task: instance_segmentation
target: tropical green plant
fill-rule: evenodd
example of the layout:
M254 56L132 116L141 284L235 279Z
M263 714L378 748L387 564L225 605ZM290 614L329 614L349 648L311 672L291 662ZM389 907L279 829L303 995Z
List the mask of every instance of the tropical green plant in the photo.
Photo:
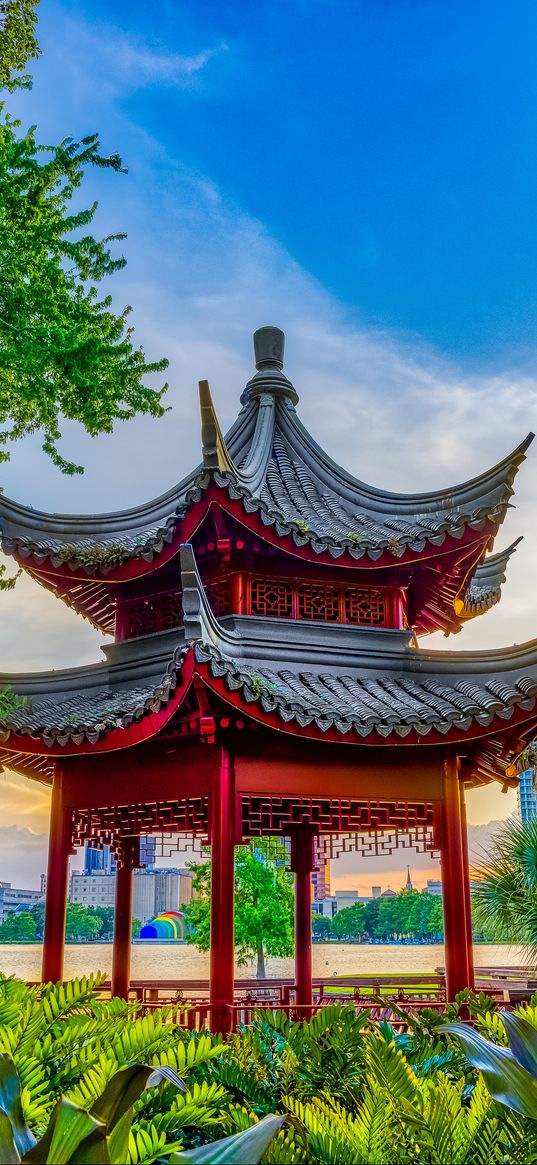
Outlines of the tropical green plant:
M293 877L286 868L288 854L284 847L267 838L259 838L249 847L236 847L235 866L235 937L238 964L245 965L254 957L257 961L257 978L266 977L265 956L287 956L293 952ZM194 867L193 886L195 894L185 911L190 931L188 939L202 950L208 950L210 946L210 911L211 871L210 862Z
M523 1014L502 1012L499 1016L505 1030L507 1044L492 1042L481 1033L466 1025L456 1022L445 1025L444 1030L457 1036L468 1059L481 1073L492 1096L502 1104L525 1117L537 1121L537 1031ZM500 1034L496 1026L496 1034Z
M163 1084L187 1092L183 1082L170 1067L152 1069L140 1064L129 1065L115 1073L89 1109L74 1104L62 1097L57 1101L43 1136L38 1140L24 1120L19 1075L11 1058L0 1053L0 1151L4 1165L36 1164L71 1165L123 1165L127 1162L152 1161L167 1158L178 1165L244 1161L256 1165L283 1124L286 1116L268 1116L250 1128L212 1144L184 1152L176 1152L176 1141L166 1141L166 1134L151 1130L152 1134L141 1128L133 1133L132 1127L135 1105L145 1092Z
M284 1012L257 1011L251 1025L223 1040L208 1033L192 1033L176 1026L175 1015L165 1009L145 1015L141 1006L99 998L100 979L34 987L0 977L0 1050L20 1075L20 1089L3 1092L0 1070L0 1107L18 1130L27 1128L43 1149L19 1147L16 1160L31 1152L33 1161L124 1161L130 1165L169 1160L172 1164L264 1161L269 1165L401 1165L424 1161L425 1165L524 1165L537 1159L537 1122L512 1105L510 1110L492 1096L486 1071L473 1055L476 1040L497 1058L502 1074L512 1062L505 1025L490 999L467 992L442 1015L432 1008L415 1013L392 1004L393 1016L404 1021L405 1031L396 1032L389 1022L373 1023L367 1009L357 1014L355 1006L329 1004L306 1022L293 1022ZM507 1020L534 1058L537 1038L537 998ZM145 1088L140 1073L155 1069L170 1069L185 1082L180 1089L165 1072L163 1081ZM101 1098L113 1089L124 1114L111 1129ZM513 1056L535 1088L535 1067L523 1061L511 1034ZM71 1155L57 1156L60 1115ZM113 1156L128 1123L131 1129L123 1156ZM461 1004L469 1013L477 1031L459 1023ZM96 1143L73 1149L72 1142L81 1135L94 1137ZM460 1032L474 1043L462 1049ZM9 1134L0 1113L0 1136ZM133 1082L128 1098L122 1084Z
M506 941L525 945L530 963L537 966L537 818L524 822L512 819L502 825L495 835L486 861L475 870L476 881L473 892L473 911L477 925L482 927L486 934L494 933L502 935Z

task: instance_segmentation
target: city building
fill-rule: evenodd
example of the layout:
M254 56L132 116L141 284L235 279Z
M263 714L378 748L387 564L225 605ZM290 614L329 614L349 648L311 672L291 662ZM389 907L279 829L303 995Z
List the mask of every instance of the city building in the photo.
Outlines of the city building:
M521 821L525 823L537 816L537 782L535 782L535 775L533 769L529 769L520 774L518 790L518 808Z
M116 862L109 845L104 845L100 847L93 847L86 843L84 849L84 855L83 874L88 875L99 872L107 874L115 873L116 869Z
M440 879L428 879L427 882L426 889L429 894L437 896L442 896L442 883Z
M183 905L188 905L192 897L192 871L184 869L166 869L135 870L133 880L133 916L143 923L166 911L177 910ZM94 907L115 907L116 874L108 873L104 870L94 870L90 873L73 872L70 881L70 895L71 901Z
M323 860L319 854L315 867L312 871L312 878L313 900L314 903L320 902L330 896L330 863L328 859Z
M377 899L375 898L380 898L381 894L381 886L377 885L373 885L371 889L372 891L372 895L371 893L372 898Z
M22 889L13 887L10 882L4 881L0 881L0 923L4 922L8 915L23 909L30 909L42 896L41 890Z

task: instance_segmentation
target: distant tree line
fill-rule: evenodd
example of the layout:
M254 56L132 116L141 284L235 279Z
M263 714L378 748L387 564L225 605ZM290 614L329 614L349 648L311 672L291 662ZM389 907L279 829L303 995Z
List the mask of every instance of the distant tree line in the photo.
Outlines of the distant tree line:
M87 907L80 903L68 901L66 921L66 941L88 942L111 939L113 935L114 919L114 907ZM28 910L10 914L0 926L0 943L33 942L42 942L44 928L45 906L44 901L39 901ZM133 918L132 929L133 937L138 937L142 924Z
M313 935L321 938L343 940L441 942L444 936L442 897L425 892L402 890L397 896L371 899L368 903L356 903L340 910L331 918L313 914ZM509 941L509 937L496 917L487 917L482 910L473 919L473 940L494 943Z

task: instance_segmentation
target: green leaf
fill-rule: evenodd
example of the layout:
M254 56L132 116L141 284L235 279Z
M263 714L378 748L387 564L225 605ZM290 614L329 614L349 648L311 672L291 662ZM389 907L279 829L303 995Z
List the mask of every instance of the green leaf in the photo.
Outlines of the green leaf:
M49 1125L43 1138L24 1157L25 1164L32 1165L67 1165L72 1161L82 1162L89 1159L81 1155L85 1141L88 1148L100 1142L105 1144L106 1126L90 1114L62 1097L53 1111ZM106 1156L100 1159L107 1161Z
M0 1054L0 1107L8 1117L12 1130L14 1142L21 1157L36 1144L36 1139L26 1124L23 1113L21 1099L20 1079L13 1060L5 1054Z
M502 1012L501 1017L506 1030L510 1048L515 1058L521 1066L527 1070L533 1077L537 1077L537 1030L524 1018L518 1014Z
M154 1068L136 1064L127 1067L115 1073L102 1093L94 1103L91 1109L92 1115L105 1123L108 1133L108 1145L110 1160L121 1164L126 1160L134 1105L146 1088L155 1086L161 1083L169 1083L178 1089L186 1092L186 1087L180 1077L168 1066Z
M186 1087L180 1077L170 1067L148 1067L144 1065L136 1064L122 1069L115 1073L105 1089L92 1106L91 1111L92 1115L106 1124L110 1133L116 1124L135 1103L146 1089L163 1082L171 1083L179 1090L186 1091Z
M0 1159L3 1165L20 1165L21 1159L15 1144L11 1122L5 1111L0 1110Z
M442 1026L442 1030L457 1036L467 1057L473 1065L481 1071L490 1092L494 1099L522 1115L532 1119L537 1119L537 1081L517 1061L509 1049L491 1042L470 1027L461 1023L456 1022Z
M251 1127L239 1133L189 1151L179 1153L169 1158L170 1165L221 1165L258 1165L272 1141L280 1130L286 1120L285 1116L269 1115Z

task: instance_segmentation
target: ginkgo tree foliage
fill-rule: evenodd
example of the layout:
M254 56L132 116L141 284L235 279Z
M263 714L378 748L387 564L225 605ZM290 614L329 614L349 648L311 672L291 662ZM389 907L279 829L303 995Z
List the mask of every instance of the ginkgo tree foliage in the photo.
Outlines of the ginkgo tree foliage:
M116 312L109 291L100 292L101 282L126 265L115 245L126 237L115 233L99 239L91 231L98 205L80 206L79 190L91 166L124 173L120 156L102 154L98 134L93 131L78 142L67 136L59 144L41 144L35 127L25 128L11 116L4 102L0 108L0 461L9 459L11 443L31 433L40 433L44 450L64 473L82 472L81 467L59 453L62 418L79 422L91 436L112 431L115 420L126 420L139 413L160 417L165 410L161 399L167 385L156 388L146 385L147 374L164 371L167 360L147 361L142 347L136 346L129 320L130 306ZM6 90L28 81L18 73L38 51L34 33L36 0L14 0L0 5L0 82Z

